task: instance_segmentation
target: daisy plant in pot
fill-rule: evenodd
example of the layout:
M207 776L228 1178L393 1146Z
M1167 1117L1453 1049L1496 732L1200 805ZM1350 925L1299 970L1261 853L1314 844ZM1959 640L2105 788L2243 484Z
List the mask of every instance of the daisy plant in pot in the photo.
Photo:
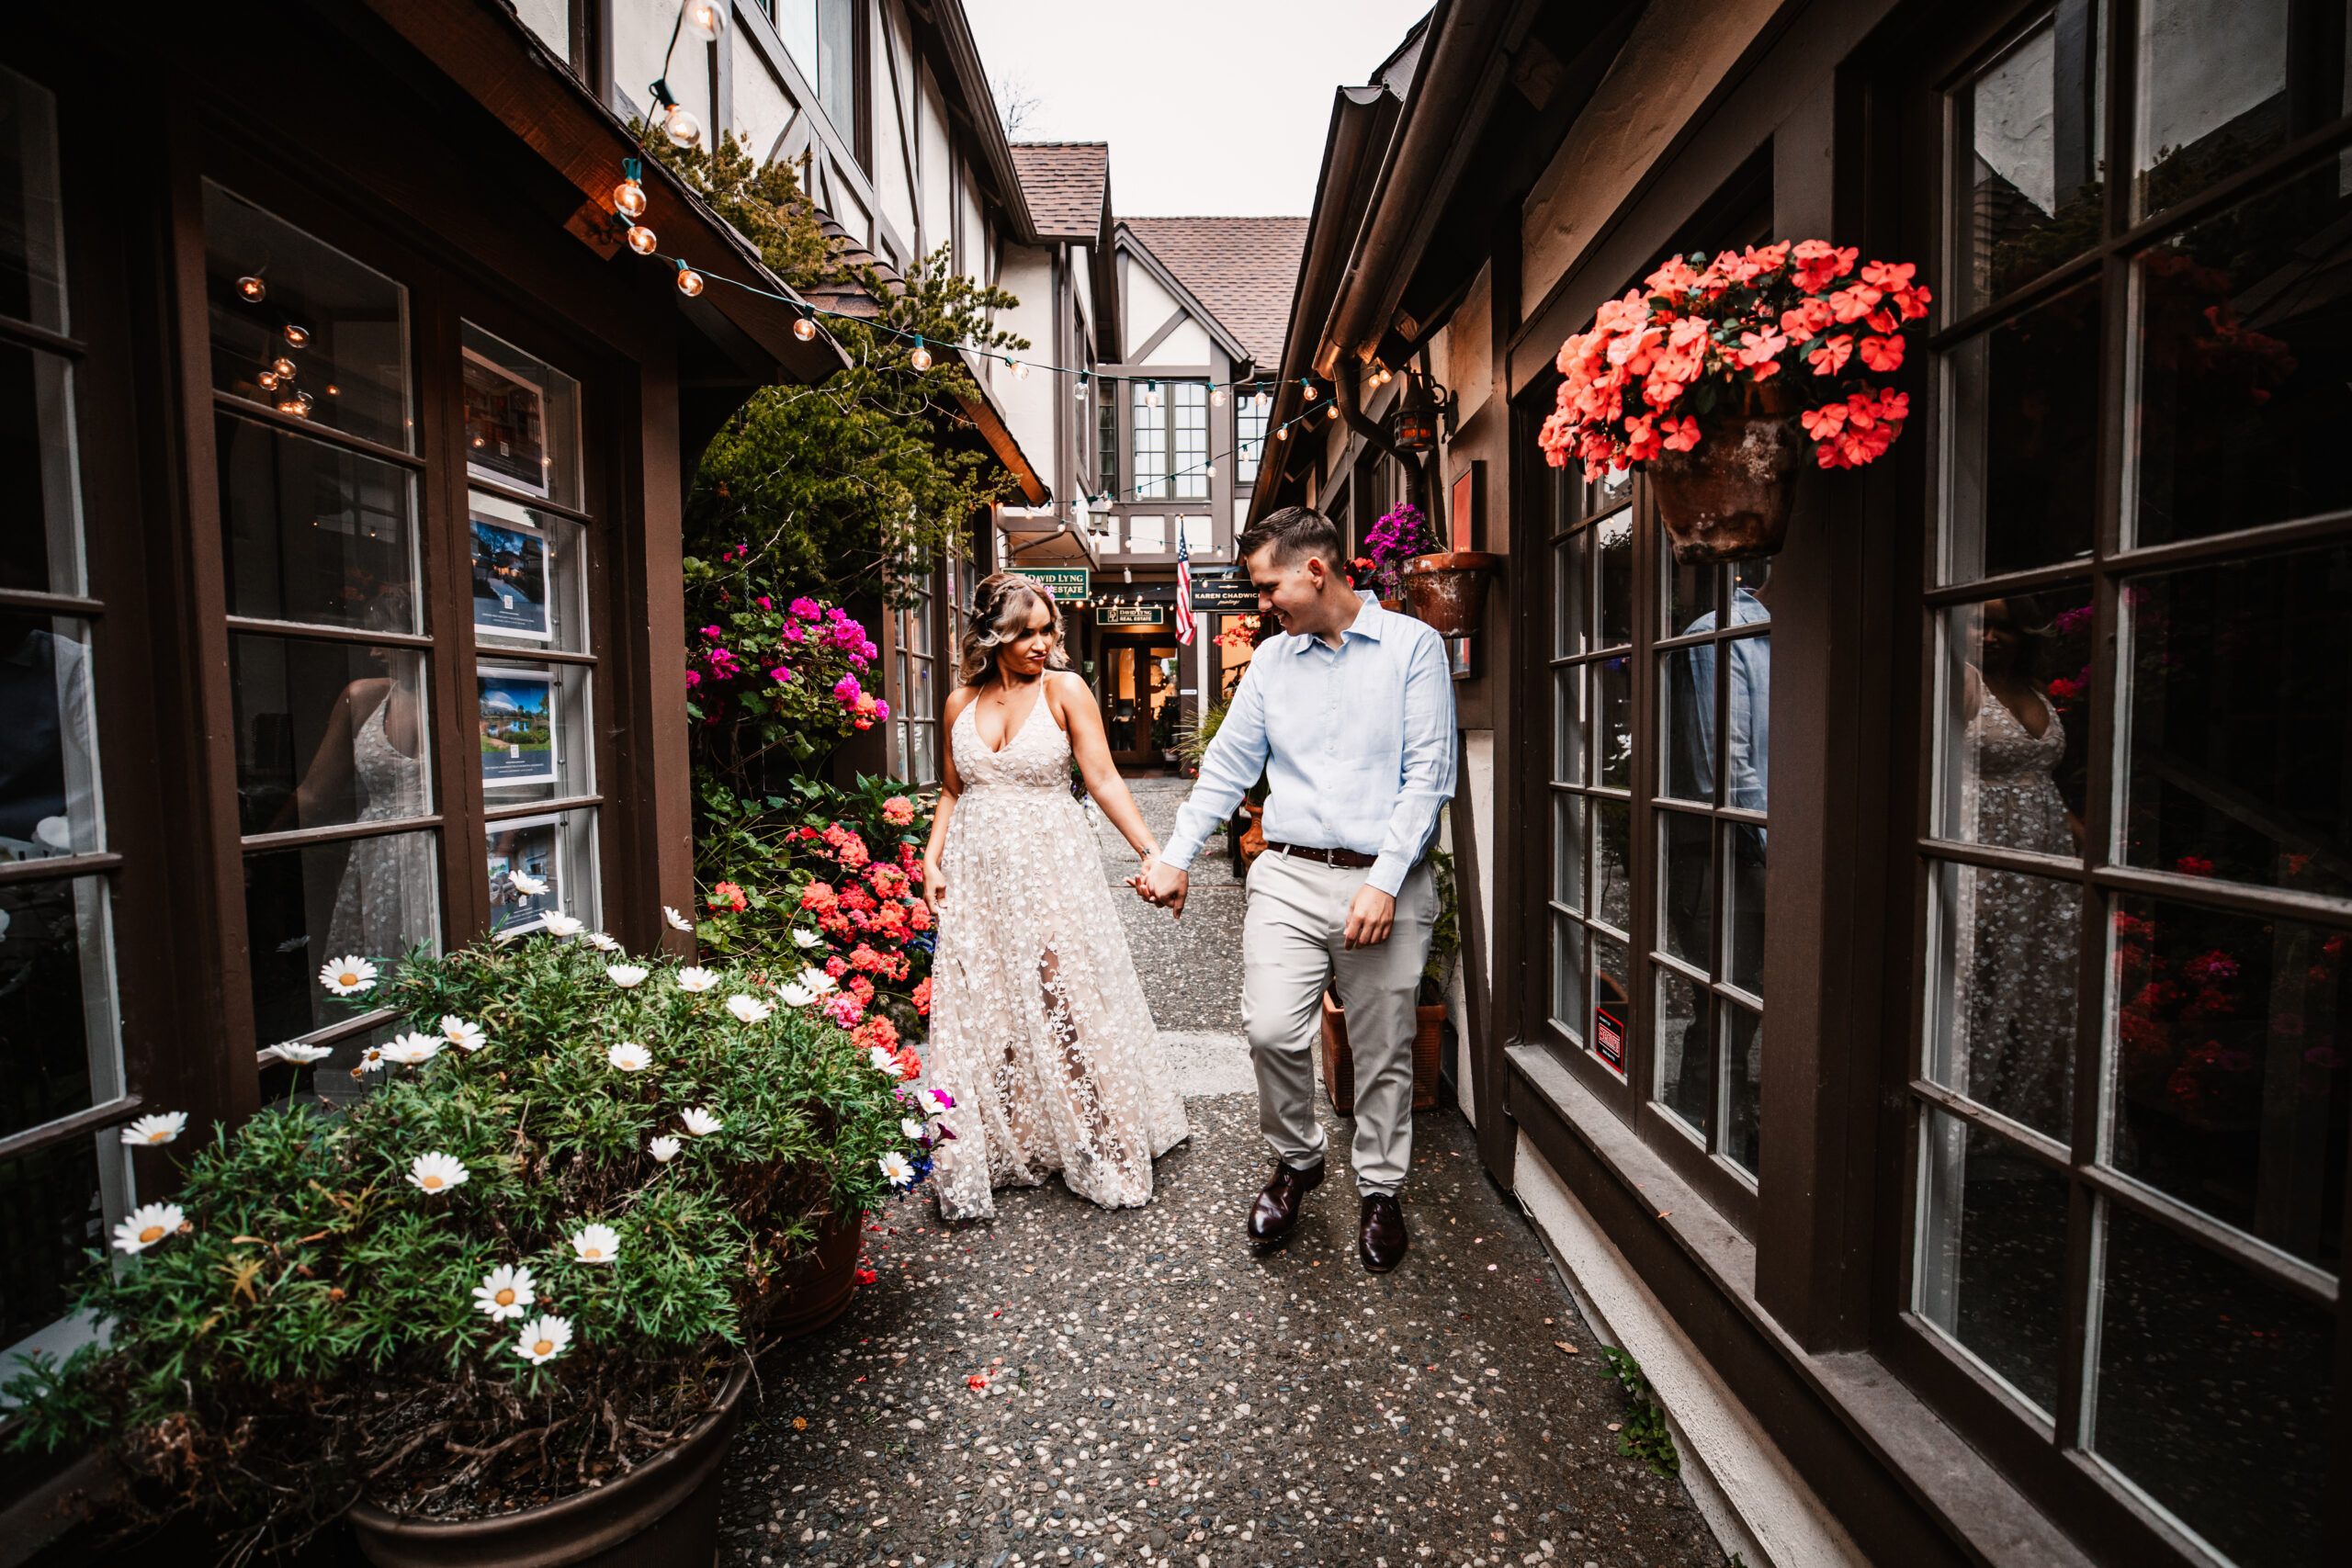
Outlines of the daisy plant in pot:
M1885 453L1909 417L1909 397L1887 384L1905 362L1906 335L1927 318L1932 296L1909 263L1860 262L1859 250L1810 240L1669 258L1638 288L1601 305L1590 330L1568 337L1555 359L1563 379L1538 441L1554 468L1582 461L1588 480L1631 468L1647 471L1678 560L1687 565L1747 558L1777 552L1785 536L1795 474L1808 457L1820 468L1861 468Z
M467 1561L570 1561L569 1536L650 1526L707 1536L717 1486L685 1483L718 1463L758 1350L846 1304L865 1214L924 1178L945 1095L915 1089L912 1053L876 1052L825 1014L832 978L815 966L790 976L628 955L587 932L538 933L395 964L338 957L320 978L356 1006L393 1005L406 1027L361 1066L375 1092L333 1105L312 1091L208 1136L170 1200L134 1212L84 1277L79 1300L102 1334L62 1362L38 1358L5 1391L21 1408L16 1448L102 1447L119 1468L124 1524L194 1510L221 1530L225 1553L294 1544L348 1507L366 1552L379 1563L434 1558L469 1530ZM169 1143L186 1124L168 1113L134 1123L125 1136ZM325 1070L297 1046L278 1053L305 1075Z

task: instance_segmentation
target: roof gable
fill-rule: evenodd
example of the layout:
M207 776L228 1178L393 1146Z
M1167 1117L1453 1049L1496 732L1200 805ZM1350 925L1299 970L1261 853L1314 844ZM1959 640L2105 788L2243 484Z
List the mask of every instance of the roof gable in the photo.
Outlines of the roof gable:
M1121 224L1213 316L1224 333L1240 344L1258 367L1271 369L1279 364L1308 220L1302 217L1172 217L1123 219Z
M1100 239L1108 196L1108 145L1103 142L1023 142L1012 144L1012 152L1036 234L1042 239L1094 243Z

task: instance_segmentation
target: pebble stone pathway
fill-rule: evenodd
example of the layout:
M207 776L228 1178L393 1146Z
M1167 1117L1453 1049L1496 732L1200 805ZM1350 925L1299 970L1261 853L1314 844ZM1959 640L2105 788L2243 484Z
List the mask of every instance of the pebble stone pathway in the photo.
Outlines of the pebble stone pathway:
M1338 1159L1288 1245L1261 1256L1245 1243L1240 1222L1265 1168L1244 1055L1227 998L1182 995L1203 970L1238 969L1239 890L1193 899L1182 978L1154 959L1170 947L1139 939L1138 967L1187 1082L1192 1139L1160 1161L1153 1203L1106 1214L1056 1184L1000 1192L993 1223L945 1228L921 1190L870 1227L865 1255L880 1276L830 1328L779 1348L761 1363L760 1398L727 1470L719 1562L729 1568L1002 1568L1130 1562L1176 1568L1358 1564L1370 1568L1480 1568L1511 1562L1632 1568L1726 1563L1682 1485L1617 1452L1616 1430L1630 1412L1532 1228L1478 1168L1469 1128L1451 1109L1420 1118L1406 1210L1414 1242L1406 1264L1385 1278L1367 1275L1354 1258L1355 1194ZM1182 786L1141 780L1136 793L1162 834ZM1133 861L1105 852L1105 875L1123 878ZM1349 1134L1324 1108L1335 1154Z

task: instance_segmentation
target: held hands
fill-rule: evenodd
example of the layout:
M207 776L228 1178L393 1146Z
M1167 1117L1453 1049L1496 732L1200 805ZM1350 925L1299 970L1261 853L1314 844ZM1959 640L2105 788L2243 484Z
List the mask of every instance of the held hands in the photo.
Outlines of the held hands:
M1351 901L1343 931L1343 945L1350 949L1377 945L1387 940L1393 929L1395 898L1366 884L1359 888Z
M1128 883L1147 903L1170 909L1171 918L1180 918L1188 894L1189 879L1188 871L1169 866L1154 852L1147 855L1137 874L1128 879Z
M946 882L939 863L927 856L922 864L924 900L935 911L940 908L946 895Z

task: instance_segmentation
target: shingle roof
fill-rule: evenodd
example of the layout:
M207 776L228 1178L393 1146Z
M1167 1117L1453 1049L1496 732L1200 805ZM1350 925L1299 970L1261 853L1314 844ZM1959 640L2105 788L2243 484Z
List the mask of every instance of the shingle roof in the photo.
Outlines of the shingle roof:
M1108 184L1108 144L1103 142L1024 142L1012 144L1012 158L1039 237L1092 243L1099 238Z
M1302 217L1161 217L1120 220L1243 345L1261 367L1272 368L1279 364L1308 220Z

